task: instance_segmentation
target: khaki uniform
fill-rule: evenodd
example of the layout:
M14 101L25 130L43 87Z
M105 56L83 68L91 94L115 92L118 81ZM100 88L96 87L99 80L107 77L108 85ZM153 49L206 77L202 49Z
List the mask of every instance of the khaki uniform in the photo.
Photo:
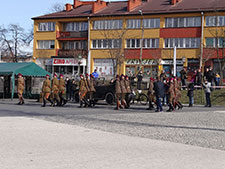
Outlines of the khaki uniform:
M83 105L84 102L86 105L87 106L88 105L85 97L86 97L86 95L88 91L87 87L87 83L86 80L82 79L79 81L79 89L80 103L80 107L84 106Z
M169 97L168 95L168 100L169 110L166 111L173 111L174 109L174 104L175 96L174 87L174 83L171 83L170 81L170 85L168 91Z
M19 104L23 104L24 102L23 96L24 86L24 81L23 77L19 77L18 80L17 92L18 94L19 100Z
M59 105L60 100L59 95L59 81L55 76L52 80L52 91L53 101L55 101L56 100Z
M66 104L66 100L63 96L65 92L65 88L66 84L65 86L65 80L62 78L60 78L59 83L59 92L60 102L60 106L62 106Z
M116 109L119 109L121 105L120 101L121 97L121 92L122 94L120 80L118 79L116 79L115 83L115 87L116 99Z
M152 80L150 80L149 84L148 93L149 105L149 109L150 109L154 108L152 103L154 100L154 90L153 89L154 85Z
M125 82L126 81L122 79L120 80L121 90L121 104L126 107L127 105L126 106L125 96L127 92Z
M88 81L89 93L89 99L92 100L93 99L93 95L96 91L94 85L94 80L92 77L90 80L88 79L87 83Z
M131 95L130 96L131 92L131 88L130 81L129 79L125 79L125 87L127 92L126 93L125 99L127 106L128 109L130 107Z
M51 104L52 107L53 103L49 96L50 96L51 92L51 81L48 79L46 79L43 83L42 89L43 97L43 103L42 107L45 107L46 103L46 100L48 100Z

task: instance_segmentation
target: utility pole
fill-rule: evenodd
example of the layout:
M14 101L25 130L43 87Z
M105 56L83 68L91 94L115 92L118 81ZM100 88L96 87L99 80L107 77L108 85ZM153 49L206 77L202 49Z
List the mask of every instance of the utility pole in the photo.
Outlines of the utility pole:
M174 52L173 65L173 69L174 67L173 71L173 75L176 76L176 45L174 48Z
M142 31L140 45L140 51L139 66L139 70L143 69L142 68L142 62L143 48L143 42L144 30L144 26L143 21L144 19L142 10L139 10L140 15L141 13L142 19L141 25L142 27Z

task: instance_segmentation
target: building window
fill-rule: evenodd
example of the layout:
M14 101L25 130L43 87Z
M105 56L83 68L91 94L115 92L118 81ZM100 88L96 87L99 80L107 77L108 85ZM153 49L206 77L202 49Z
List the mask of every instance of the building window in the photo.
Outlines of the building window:
M112 29L122 29L123 24L123 20L103 20L99 21L93 21L93 29L96 30Z
M72 22L68 23L64 23L63 26L63 30L68 32L72 32L87 31L88 29L88 23L86 22Z
M136 29L141 27L141 20L139 19L131 19L127 20L126 24L127 22L127 25L126 25L128 29Z
M92 48L95 49L106 49L117 48L121 48L121 40L119 39L107 39L109 40L103 39L105 40L92 40Z
M217 48L215 47L221 48L225 47L225 39L223 38L206 38L206 47Z
M84 50L87 49L87 41L83 40L85 41L68 41L62 42L62 49L67 50L82 49Z
M167 38L169 39L164 39L164 47L167 48L174 48L176 46L178 48L199 48L200 46L200 38Z
M159 39L143 39L143 48L159 48ZM140 45L141 39L127 39L126 42L126 48L138 48L142 47Z
M38 31L55 31L55 22L45 22L43 23L38 23Z
M225 26L225 16L206 16L206 26Z
M55 47L55 41L53 40L39 40L37 41L38 43L38 49L54 49Z
M153 18L149 19L145 19L143 20L143 24L144 28L159 28L160 26L160 18Z
M181 17L177 18L165 18L165 27L168 28L184 27L200 27L201 25L201 17Z

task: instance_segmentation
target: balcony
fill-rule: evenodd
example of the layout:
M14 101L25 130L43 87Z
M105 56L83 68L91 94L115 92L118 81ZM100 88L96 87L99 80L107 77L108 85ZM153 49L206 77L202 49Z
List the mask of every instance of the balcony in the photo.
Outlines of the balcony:
M80 55L82 58L87 58L88 52L87 50L69 50L59 49L58 52L58 57L68 57L75 58L79 58Z
M81 31L79 32L57 32L57 39L60 40L86 40L88 37L88 31Z

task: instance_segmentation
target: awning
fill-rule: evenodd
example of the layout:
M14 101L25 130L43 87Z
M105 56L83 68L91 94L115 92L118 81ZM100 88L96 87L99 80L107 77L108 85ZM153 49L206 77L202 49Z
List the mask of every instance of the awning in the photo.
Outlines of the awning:
M11 76L12 86L12 93L11 98L12 100L14 95L15 81L15 75L18 75L20 73L24 76L41 77L48 75L46 74L51 75L50 73L46 71L42 68L33 62L28 62L30 63L0 63L0 75L13 75Z

